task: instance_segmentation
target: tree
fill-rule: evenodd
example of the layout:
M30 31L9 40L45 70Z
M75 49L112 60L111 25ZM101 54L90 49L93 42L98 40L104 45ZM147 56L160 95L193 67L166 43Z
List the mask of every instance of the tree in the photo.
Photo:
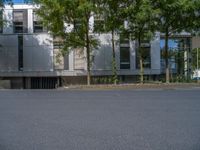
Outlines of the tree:
M170 71L169 59L169 55L168 50L169 46L168 45L169 37L174 34L181 33L179 32L190 30L194 28L197 24L196 23L197 16L199 15L199 0L152 0L155 9L159 9L158 19L158 23L157 28L160 32L164 34L165 40L165 55L166 75L166 83L170 83L170 76L169 69Z
M0 17L1 15L0 20L0 27L2 27L5 21L4 19L3 21L3 13L5 4L12 5L12 0L0 0Z
M117 74L116 57L116 40L115 35L119 33L120 32L120 28L122 28L124 21L123 15L122 11L125 6L126 2L125 0L102 0L102 2L100 6L101 10L103 10L102 14L103 14L105 26L105 30L106 32L110 32L112 36L111 40L112 44L112 65L113 79L113 83L116 84L117 84Z
M11 5L13 2L13 0L0 0L0 8L4 8L4 5L7 4Z
M7 21L3 19L3 13L5 4L12 5L12 0L0 0L0 28L2 31L3 26L6 22ZM2 46L0 43L0 48Z
M157 10L153 8L150 0L133 0L131 4L129 4L127 9L125 11L127 17L126 17L128 22L128 26L125 30L126 33L130 34L131 38L138 41L138 51L140 66L140 82L143 83L144 81L144 77L143 79L144 73L144 59L145 55L144 54L144 50L142 46L142 41L146 40L149 41L150 41L154 33L155 29L155 16L157 12Z
M48 28L54 35L62 37L63 41L63 48L65 51L69 51L70 49L77 48L81 48L86 49L87 71L87 84L90 85L91 81L91 53L92 49L97 47L99 43L97 39L92 35L91 28L90 19L93 14L97 11L97 8L95 4L95 0L40 0L36 0L37 4L41 5L40 6L38 11L38 15L41 17L44 22L44 23ZM73 28L69 28L72 24Z

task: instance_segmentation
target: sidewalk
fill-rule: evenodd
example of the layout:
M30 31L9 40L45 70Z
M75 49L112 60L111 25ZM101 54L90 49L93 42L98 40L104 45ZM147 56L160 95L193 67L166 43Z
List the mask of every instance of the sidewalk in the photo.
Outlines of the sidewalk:
M66 87L61 88L64 89L69 89L86 90L100 90L119 89L123 90L130 89L169 89L184 88L188 88L199 87L200 89L200 83L168 83L170 84L162 83L147 83L143 84L116 84L118 85L110 84L93 85L70 85Z

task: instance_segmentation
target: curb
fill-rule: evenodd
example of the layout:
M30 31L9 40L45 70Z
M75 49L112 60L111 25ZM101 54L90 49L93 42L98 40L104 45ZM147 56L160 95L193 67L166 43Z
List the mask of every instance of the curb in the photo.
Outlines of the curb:
M200 84L198 83L170 83L168 84L164 83L160 84L161 83L157 84L121 84L115 85L111 84L107 85L76 85L72 85L64 87L61 88L67 90L73 89L76 90L101 90L118 89L169 89L182 88L186 88L199 87L200 89Z

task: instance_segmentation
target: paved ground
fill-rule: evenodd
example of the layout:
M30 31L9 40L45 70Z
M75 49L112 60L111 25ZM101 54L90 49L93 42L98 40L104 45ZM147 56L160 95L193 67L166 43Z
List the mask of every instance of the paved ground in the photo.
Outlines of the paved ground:
M147 90L130 90L84 91L78 90L66 91L59 90L27 91L0 91L0 150L200 150L200 89L194 88L192 89L181 89L155 90L151 89Z

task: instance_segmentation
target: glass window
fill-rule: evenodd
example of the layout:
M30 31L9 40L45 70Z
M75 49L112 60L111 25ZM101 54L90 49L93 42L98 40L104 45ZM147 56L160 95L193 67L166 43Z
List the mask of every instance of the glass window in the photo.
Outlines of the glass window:
M120 38L120 69L130 69L130 46L129 37L128 39L127 35L122 35L121 33Z
M151 57L150 53L151 49L150 47L144 47L143 50L143 60L144 58L143 63L143 67L146 68L151 68Z
M24 36L20 35L18 37L18 69L19 71L23 71L23 37Z
M0 9L0 33L3 33L3 22L4 24L3 17L3 11L4 10Z
M62 41L58 41L54 40L53 43L54 50L55 49L59 49L60 51L63 47L63 45Z
M185 53L191 51L191 38L189 37L173 37L175 38L170 38L168 44L168 52L170 68L173 73L184 74L185 70L185 65L188 60L189 65L191 63L190 60L191 59L189 55L188 55L186 59ZM163 72L165 69L165 60L166 56L165 49L165 40L163 39L162 38L160 42L161 54L161 65Z
M63 41L62 39L58 37L54 37L53 45L54 51L54 68L59 70L60 69L69 70L69 54L63 51Z
M128 47L120 47L120 69L130 69L130 48Z
M143 65L144 69L147 68L145 69L150 69L151 67L151 48L149 43L143 43L141 49L141 53L143 60ZM139 69L140 69L140 55L138 49L136 51L136 68Z
M45 31L44 28L42 20L41 22L42 19L37 15L35 11L33 13L33 32L36 33L40 33Z
M13 27L14 33L26 33L27 31L27 11L25 10L16 10L18 11L14 11L13 14Z
M4 11L0 10L0 33L3 33L3 12Z

